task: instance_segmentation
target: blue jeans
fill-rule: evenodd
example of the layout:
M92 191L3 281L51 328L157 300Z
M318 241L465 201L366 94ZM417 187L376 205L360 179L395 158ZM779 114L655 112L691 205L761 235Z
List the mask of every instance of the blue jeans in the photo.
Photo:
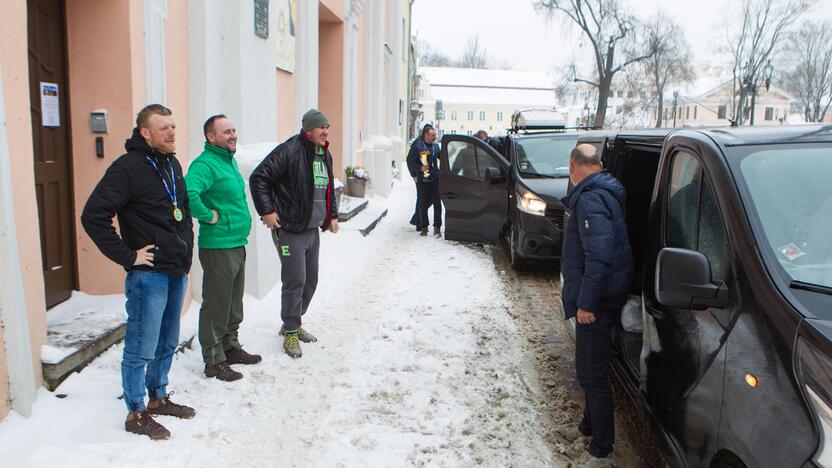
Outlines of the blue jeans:
M140 270L133 270L128 272L125 282L126 306L128 317L124 340L124 350L122 362L122 382L124 399L129 412L145 409L145 387L151 399L157 399L165 396L168 382L168 374L179 339L180 317L188 280L186 275Z
M612 330L619 317L619 310L602 310L595 312L596 321L590 324L576 323L576 374L578 382L585 392L586 403L583 418L583 426L591 432L592 440L587 450L595 457L602 458L612 453L614 441L614 410L612 389L609 378L609 369L612 340Z

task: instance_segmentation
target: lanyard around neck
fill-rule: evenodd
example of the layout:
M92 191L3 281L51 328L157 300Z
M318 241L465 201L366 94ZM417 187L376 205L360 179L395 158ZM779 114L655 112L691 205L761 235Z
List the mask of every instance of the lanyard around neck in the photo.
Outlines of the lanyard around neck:
M150 156L146 156L147 160L153 167L161 179L164 185L166 191L174 207L177 207L177 196L175 178L175 176L172 165L169 161L169 167L171 184L173 185L172 190L156 163Z

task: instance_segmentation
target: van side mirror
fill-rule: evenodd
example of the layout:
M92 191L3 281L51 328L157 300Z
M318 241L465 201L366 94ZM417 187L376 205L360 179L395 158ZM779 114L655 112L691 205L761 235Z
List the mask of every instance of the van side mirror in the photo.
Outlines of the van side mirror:
M710 265L708 259L702 253L686 249L672 248L665 248L660 251L656 261L655 284L655 294L658 302L666 306L688 309L701 310L711 307L718 308L723 308L727 306L729 293L727 285L721 281L715 283L711 281Z
M485 178L486 182L490 185L494 185L501 184L506 182L506 177L502 173L500 169L496 167L487 167L485 170Z

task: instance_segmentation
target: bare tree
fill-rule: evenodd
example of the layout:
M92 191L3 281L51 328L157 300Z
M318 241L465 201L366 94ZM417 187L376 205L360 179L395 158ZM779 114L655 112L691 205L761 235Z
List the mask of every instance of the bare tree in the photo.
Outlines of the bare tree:
M776 48L788 33L790 28L800 16L813 4L815 0L742 0L740 17L742 21L736 22L736 14L729 10L729 16L726 20L727 48L731 54L733 63L732 67L735 107L733 106L734 117L739 123L743 123L746 117L743 112L748 94L759 82L766 64L772 58Z
M462 68L475 68L480 69L487 68L488 64L486 48L480 44L479 34L477 34L469 38L462 56L457 65Z
M604 126L610 87L616 74L652 56L652 52L637 41L638 20L625 11L617 0L536 0L534 7L552 17L559 15L578 26L591 45L596 70L594 79L578 78L576 69L573 80L583 82L597 89L598 96L594 122L595 126Z
M668 86L692 81L694 77L690 47L685 36L684 31L674 20L660 11L649 22L647 26L647 49L653 51L653 55L642 63L642 70L645 80L655 92L655 102L657 109L656 128L661 127L664 107L664 93Z
M786 50L786 59L790 69L783 81L784 87L797 98L802 109L804 118L808 122L821 122L832 104L832 23L828 20L821 22L805 22L801 29L791 35Z
M416 54L419 66L434 67L450 67L454 66L454 62L446 55L436 50L427 42L423 40L416 40Z

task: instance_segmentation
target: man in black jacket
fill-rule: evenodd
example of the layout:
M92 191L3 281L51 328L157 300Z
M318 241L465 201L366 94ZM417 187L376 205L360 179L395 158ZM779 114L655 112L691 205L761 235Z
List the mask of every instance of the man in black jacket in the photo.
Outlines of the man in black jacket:
M423 127L422 136L414 141L406 158L406 162L411 176L416 184L417 190L417 202L419 217L418 227L421 236L427 236L429 223L428 214L428 207L434 205L434 233L435 237L441 237L442 213L442 208L439 191L439 171L438 166L440 146L435 143L436 137L436 131L429 123ZM421 160L424 154L426 164Z
M155 103L144 108L138 114L132 137L125 142L126 154L117 159L108 169L88 199L81 217L82 225L101 252L126 270L125 290L128 319L125 333L122 372L123 397L129 412L125 424L126 431L158 439L169 438L170 432L153 419L157 414L189 419L196 414L192 408L172 402L166 390L170 368L179 337L180 318L192 257L193 231L188 198L181 167L175 156L175 124L170 110ZM120 237L112 223L114 216L118 216ZM144 401L146 387L150 399L146 407Z
M302 327L302 316L306 313L317 286L320 243L318 229L335 233L339 230L337 204L334 200L332 157L328 149L329 121L323 113L312 108L302 117L302 131L275 148L258 166L250 176L250 189L255 207L263 223L271 230L281 263L282 298L281 303L282 326L280 332L284 337L283 349L290 357L297 358L302 356L299 341L314 342L318 340Z

